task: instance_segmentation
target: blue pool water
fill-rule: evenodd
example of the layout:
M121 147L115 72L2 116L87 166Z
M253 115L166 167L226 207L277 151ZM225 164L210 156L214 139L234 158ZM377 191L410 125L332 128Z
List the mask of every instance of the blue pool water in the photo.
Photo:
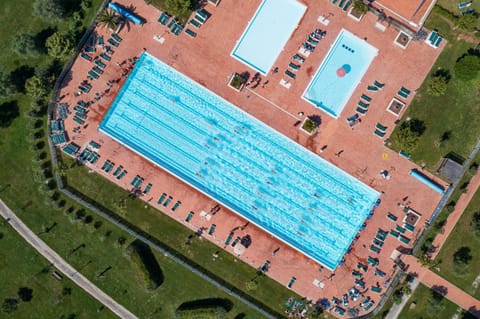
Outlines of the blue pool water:
M356 87L367 70L370 64L377 54L378 50L364 40L343 29L338 36L304 93L303 98L309 102L320 108L335 118L339 116Z
M100 130L173 175L182 180L326 267L332 270L336 267L355 236L378 197L376 191L291 140L147 53L143 53L100 125Z
M293 30L297 27L299 22L306 10L306 6L295 0L263 0L235 47L231 55L264 75L268 73L281 51L290 37Z

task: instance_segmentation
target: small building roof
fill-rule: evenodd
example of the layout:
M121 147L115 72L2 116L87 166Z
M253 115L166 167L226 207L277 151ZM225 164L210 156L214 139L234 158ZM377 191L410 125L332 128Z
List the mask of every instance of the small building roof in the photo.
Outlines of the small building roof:
M461 176L462 175L463 167L461 164L449 158L444 158L437 171L437 173L438 173L453 182L457 181Z
M392 0L378 0L372 3L378 8L381 9L388 15L389 13L391 16L404 23L416 30L419 30L423 25L427 17L437 1L435 0L408 0L404 1Z

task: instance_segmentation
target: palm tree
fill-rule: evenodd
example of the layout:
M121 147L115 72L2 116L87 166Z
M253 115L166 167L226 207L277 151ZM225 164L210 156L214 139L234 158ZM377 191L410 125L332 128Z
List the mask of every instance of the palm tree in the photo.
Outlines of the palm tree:
M104 26L106 28L110 28L108 29L114 30L118 27L120 20L119 16L116 15L114 11L106 9L101 12L97 18L97 22L98 22Z

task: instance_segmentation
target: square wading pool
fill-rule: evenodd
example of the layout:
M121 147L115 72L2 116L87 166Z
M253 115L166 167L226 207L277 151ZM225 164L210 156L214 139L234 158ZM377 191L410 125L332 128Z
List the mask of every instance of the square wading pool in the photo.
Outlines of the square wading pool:
M332 270L337 266L380 195L376 191L245 112L147 53L143 53L99 126L101 131L171 174L302 253Z

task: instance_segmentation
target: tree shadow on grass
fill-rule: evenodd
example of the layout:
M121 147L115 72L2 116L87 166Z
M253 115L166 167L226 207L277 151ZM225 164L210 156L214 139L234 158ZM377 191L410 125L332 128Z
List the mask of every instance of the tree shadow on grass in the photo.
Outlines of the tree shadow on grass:
M182 303L177 309L181 311L186 310L191 310L205 308L223 307L228 313L233 307L233 303L229 300L227 299L217 298L209 298L205 299L200 299ZM241 314L236 317L243 315ZM243 317L238 317L241 318Z
M57 29L53 27L49 27L40 31L34 36L34 40L36 48L43 53L46 53L46 49L45 44L47 39L57 31Z
M25 91L25 84L26 80L34 75L34 68L33 68L29 66L23 65L11 72L11 78L12 82L15 86L18 92L24 93Z
M10 102L5 102L1 104L0 105L0 127L4 127L5 128L10 126L16 117L17 118L19 115L19 109L17 103L17 101L8 101Z

